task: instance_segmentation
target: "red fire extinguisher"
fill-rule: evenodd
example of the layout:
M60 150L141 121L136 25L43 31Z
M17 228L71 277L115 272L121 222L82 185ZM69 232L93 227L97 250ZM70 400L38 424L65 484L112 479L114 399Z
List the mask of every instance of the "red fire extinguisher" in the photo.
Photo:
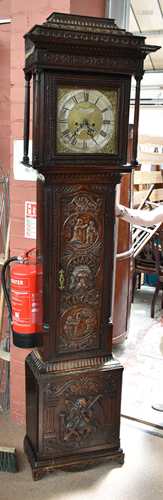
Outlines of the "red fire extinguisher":
M30 251L26 252L24 256L20 257L12 257L7 260L3 266L1 275L4 294L7 303L9 314L9 318L11 323L13 335L13 342L15 346L22 348L32 348L41 345L42 317L42 262L37 258L35 249L31 249ZM9 295L6 284L6 270L9 264L14 262L16 263L10 268L10 295Z

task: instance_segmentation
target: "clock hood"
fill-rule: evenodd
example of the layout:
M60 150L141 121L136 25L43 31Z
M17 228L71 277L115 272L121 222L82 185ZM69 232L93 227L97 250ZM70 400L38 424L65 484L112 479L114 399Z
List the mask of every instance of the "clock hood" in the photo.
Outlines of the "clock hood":
M143 62L146 56L151 52L158 50L159 46L145 45L145 37L141 36L136 36L131 33L119 28L116 24L114 19L89 17L70 14L57 13L53 12L42 25L35 25L25 36L25 47L26 59L25 70L40 65L47 68L54 67L59 68L64 67L72 70L77 68L77 64L81 72L89 69L92 71L102 71L106 73L112 72L121 74L138 75L143 71Z

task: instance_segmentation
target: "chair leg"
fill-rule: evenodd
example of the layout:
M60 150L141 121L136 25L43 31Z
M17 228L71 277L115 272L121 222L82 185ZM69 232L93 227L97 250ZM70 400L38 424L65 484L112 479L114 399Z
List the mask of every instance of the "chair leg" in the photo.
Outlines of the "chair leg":
M151 306L151 318L154 318L155 307L156 299L158 296L160 288L160 284L161 285L159 281L156 285L156 286L153 296Z
M137 273L136 270L133 274L132 289L132 304L134 301L134 296L136 284L137 278Z
M162 286L162 290L161 301L161 307L163 310L163 288Z
M141 289L141 271L138 275L138 289Z

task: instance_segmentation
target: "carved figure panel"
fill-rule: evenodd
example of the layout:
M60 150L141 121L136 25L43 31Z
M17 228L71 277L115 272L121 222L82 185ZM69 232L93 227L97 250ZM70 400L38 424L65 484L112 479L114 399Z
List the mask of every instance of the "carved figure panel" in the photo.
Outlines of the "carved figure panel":
M58 454L63 453L68 453L71 449L80 452L82 448L86 448L91 447L93 443L97 445L104 443L109 446L110 440L113 444L118 442L119 422L117 418L120 401L121 375L121 369L112 371L100 372L98 377L87 372L84 376L65 377L64 382L61 378L56 379L55 383L48 383L44 390L44 420L48 417L48 424L44 423L44 431L43 444L45 452Z
M95 345L97 334L97 316L96 311L92 308L84 306L80 307L75 305L73 308L69 309L63 315L61 319L61 334L59 337L59 345L62 351L67 350L67 344L73 351L75 343L76 350L78 348L84 348L90 346Z
M65 229L64 236L67 241L69 241L69 243L79 245L77 246L83 247L91 245L95 243L99 238L98 230L96 221L89 214L85 214L82 216L74 218L73 216L68 219L65 224Z
M65 242L77 247L78 249L91 246L102 238L102 229L100 217L100 209L102 206L102 200L96 196L95 199L86 193L84 194L79 193L77 196L73 197L73 199L66 205L65 214L64 213L65 218L63 226L64 229L63 234Z
M60 260L61 264L60 277L62 271L62 289L60 295L60 303L56 345L58 353L73 352L79 349L98 348L102 298L103 263L104 261L104 224L105 202L104 193L100 192L96 195L96 186L93 186L92 193L80 186L75 186L74 193L69 191L60 196L60 219L61 223L60 232Z
M89 265L79 265L74 268L72 273L70 277L69 290L74 292L78 294L84 293L88 290L90 290L93 288L94 282L93 278L93 274L91 270L88 266Z
M103 397L100 394L95 397L87 398L79 398L75 400L65 400L65 412L61 416L61 437L63 441L68 443L74 441L77 443L79 443L86 440L92 433L96 431L101 419L101 425L103 420L103 413L102 408L100 405L100 399ZM97 410L96 406L98 404L101 415L97 417Z

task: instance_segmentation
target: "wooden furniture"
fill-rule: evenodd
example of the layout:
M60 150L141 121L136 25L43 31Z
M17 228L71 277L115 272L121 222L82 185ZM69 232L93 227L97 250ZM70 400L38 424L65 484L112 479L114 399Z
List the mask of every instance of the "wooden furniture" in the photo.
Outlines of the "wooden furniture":
M133 180L134 190L133 207L136 208L142 206L143 206L144 202L149 196L149 189L151 188L150 198L150 202L157 203L158 203L163 200L163 190L162 186L163 180L163 170L158 170L160 171L135 171L134 174L134 182ZM138 189L141 184L141 190Z
M156 301L158 297L160 291L162 291L162 295L161 306L163 310L163 227L161 226L160 230L158 231L158 235L157 239L155 236L154 240L154 244L155 264L155 270L157 278L155 289L152 300L151 309L151 317L154 318Z
M117 224L117 250L116 255L115 278L115 282L113 304L113 344L118 344L123 342L127 338L129 325L130 314L132 299L133 268L132 232L130 225L120 219ZM132 198L135 169L139 169L139 165L135 164L131 173L123 174L121 180L119 200L121 204L129 207L132 203ZM127 162L131 164L133 156L133 134L134 126L129 124L128 135Z
M24 163L29 164L28 150L29 126L30 81L33 76L33 167L38 170L37 201L38 212L37 235L38 254L43 259L43 324L42 345L28 356L26 362L26 388L27 430L25 440L25 450L31 465L34 479L38 479L47 472L60 468L72 469L94 464L106 460L115 459L123 463L123 454L119 439L122 373L123 367L112 356L112 299L115 253L115 222L114 211L116 186L120 181L121 173L130 172L132 167L125 165L127 150L128 122L131 75L134 74L137 80L133 150L133 159L136 164L137 133L140 85L143 72L144 56L157 47L145 46L144 39L118 29L113 20L62 14L51 14L43 25L35 26L25 36L26 55L25 72L26 90L24 132Z
M142 274L155 275L157 278L156 261L156 257L155 248L156 242L158 238L158 234L156 232L153 237L152 236L143 247L142 251L141 251L135 259L134 265L133 282L133 299L134 301L134 296L135 290L137 283L137 278L138 280L138 287L140 290L141 286L141 276ZM151 308L151 317L154 317L154 308L155 304L152 299Z
M139 135L139 157L140 161L144 164L158 165L163 164L163 136L157 136Z
M127 337L132 297L132 275L133 263L131 231L131 226L122 220L117 220L117 250L116 255L115 278L115 283L113 303L113 344L120 344ZM122 176L120 188L120 203L126 206L130 206L131 198L131 174L127 173Z
M153 296L151 306L151 317L154 317L155 304L159 291L162 287L162 268L161 264L162 246L162 224L158 223L148 227L133 225L132 235L133 243L134 268L133 279L133 285L132 300L134 300L134 293L138 277L138 287L141 288L141 274L155 274L157 278L157 284ZM163 189L161 188L162 180L162 171L141 172L135 172L134 177L134 185L136 186L141 184L142 188L139 198L141 202L138 208L150 210L158 206L159 198L162 202L163 194ZM137 191L136 194L136 200L138 201ZM143 189L144 183L145 185L145 189Z
M142 250L139 254L135 259L135 267L133 279L133 299L134 297L134 293L136 285L137 277L139 277L139 288L141 288L141 273L145 274L152 275L151 274L156 276L156 284L151 303L151 318L154 318L156 301L160 290L163 290L163 246L162 229L160 228L148 241L145 245ZM163 306L163 298L162 300L162 308Z
M115 287L113 306L113 344L121 343L127 336L131 304L138 276L140 283L141 277L139 270L139 255L144 246L152 237L159 228L160 224L150 227L135 226L131 234L131 226L123 221L119 221L117 238L118 238L116 262ZM163 174L160 169L156 171L153 166L151 171L140 171L141 165L137 165L132 173L123 175L121 182L121 192L120 203L126 206L130 206L131 200L131 195L133 198L132 203L134 207L145 208L145 203L147 200L146 208L149 208L149 200L153 207L163 198L163 191L162 186ZM129 126L128 151L128 162L132 161L133 126ZM151 272L148 265L149 272L153 273L154 262L151 262ZM148 136L148 142L151 140ZM136 258L138 254L138 263ZM133 247L133 254L131 250Z
M146 244L150 241L158 230L161 225L161 223L157 223L150 226L146 226L134 224L132 226L132 238L133 256L136 260L137 257L143 249ZM138 208L141 209L146 210L150 210L157 207L159 202L155 202L151 200L154 199L158 199L158 191L160 194L160 189L155 189L155 184L151 184L147 192L143 190L143 193L145 193L145 197L143 196L142 200Z

